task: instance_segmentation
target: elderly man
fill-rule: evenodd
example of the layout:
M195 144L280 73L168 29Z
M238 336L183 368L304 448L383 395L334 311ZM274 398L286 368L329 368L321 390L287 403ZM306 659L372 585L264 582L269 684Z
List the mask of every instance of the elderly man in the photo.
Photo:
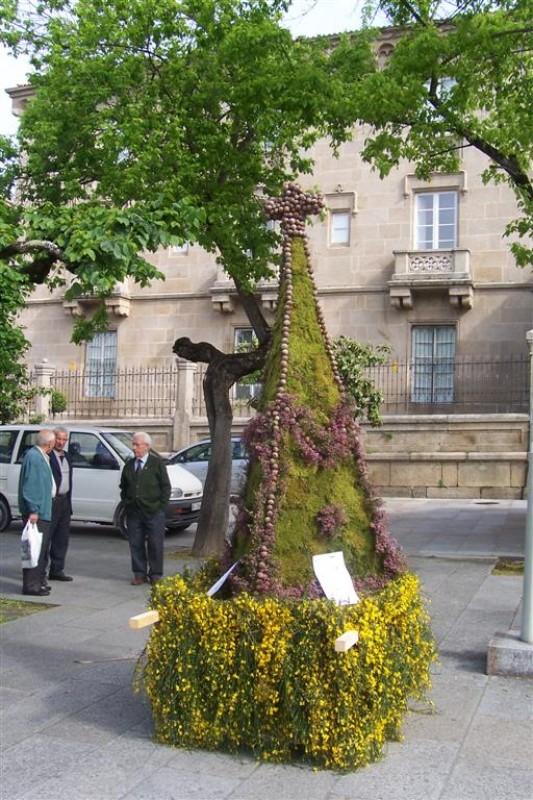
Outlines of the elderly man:
M161 459L150 452L151 438L145 431L134 434L133 441L134 458L124 466L120 483L121 497L126 513L133 577L131 584L137 586L145 583L149 580L152 585L156 584L163 576L163 547L165 531L165 510L170 497L171 487L165 463Z
M25 453L22 463L19 481L19 507L24 523L29 522L36 523L42 534L41 550L37 566L33 568L23 569L23 595L46 596L51 592L46 580L46 570L50 538L50 523L52 516L52 499L55 492L55 486L50 465L49 454L54 447L55 435L51 429L43 429L37 433L36 444Z
M50 549L49 553L50 563L48 579L60 581L73 581L72 577L65 574L64 569L69 540L72 509L72 482L73 470L71 457L65 449L69 434L66 428L59 426L54 428L55 444L50 454L50 464L56 487L56 493L52 503L52 516L50 528Z

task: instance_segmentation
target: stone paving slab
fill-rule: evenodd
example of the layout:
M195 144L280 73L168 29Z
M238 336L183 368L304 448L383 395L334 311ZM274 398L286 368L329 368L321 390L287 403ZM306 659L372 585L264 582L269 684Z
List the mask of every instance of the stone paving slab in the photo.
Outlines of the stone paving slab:
M72 583L53 585L54 609L0 626L1 659L0 668L1 800L162 800L426 800L530 800L533 796L533 680L485 675L487 647L496 630L509 628L516 620L522 592L521 578L490 575L497 556L522 553L526 506L521 500L479 505L471 501L437 501L386 499L392 532L404 546L410 568L420 576L440 654L433 670L432 706L414 702L404 722L404 741L387 745L383 759L364 769L348 774L314 770L306 765L257 764L252 757L175 749L152 743L151 713L146 697L132 692L133 672L150 631L128 629L128 617L145 610L149 588L130 586L128 547L110 528L74 529L67 571L76 578ZM0 534L0 593L7 597L20 597L19 529ZM190 546L195 529L167 539L167 550ZM187 562L167 558L166 574L177 571Z

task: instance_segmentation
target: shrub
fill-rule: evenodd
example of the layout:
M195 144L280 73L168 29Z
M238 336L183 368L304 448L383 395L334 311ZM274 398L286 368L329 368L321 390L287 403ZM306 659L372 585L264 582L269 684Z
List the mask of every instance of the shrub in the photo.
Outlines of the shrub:
M387 739L398 739L409 698L422 696L429 683L429 667L436 654L426 611L421 601L417 577L405 572L376 594L365 597L355 606L339 606L325 599L284 600L242 594L230 600L216 600L197 590L197 578L188 581L177 575L164 581L153 591L152 604L161 617L148 642L143 677L153 710L156 741L173 746L230 751L250 750L260 759L278 762L302 758L322 767L343 770L362 766L378 758ZM359 644L344 653L333 650L336 637L352 628L359 632Z

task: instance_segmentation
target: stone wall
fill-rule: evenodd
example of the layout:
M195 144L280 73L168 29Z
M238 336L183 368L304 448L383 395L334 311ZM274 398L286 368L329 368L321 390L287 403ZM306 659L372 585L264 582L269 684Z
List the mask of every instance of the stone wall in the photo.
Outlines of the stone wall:
M437 415L420 417L404 416L385 417L381 428L362 427L370 477L379 494L383 496L396 496L442 498L498 498L523 499L525 495L529 425L527 415Z
M384 417L382 428L372 428L365 424L362 429L366 458L371 480L379 495L393 497L463 498L482 499L524 499L526 486L529 422L527 414L503 415L465 415L395 416ZM174 436L176 421L171 419L125 419L87 420L86 425L133 430L145 430L151 434L155 448L164 455L175 451ZM209 436L207 420L198 418L190 421L188 442L192 443ZM240 433L248 420L243 418L234 418L234 434Z
M384 416L382 428L373 428L365 424L362 428L369 472L372 482L381 496L397 496L439 498L494 498L523 499L525 495L529 425L527 414L502 414L498 415L458 415ZM190 442L209 436L206 420L196 419L191 421ZM246 423L246 419L234 418L234 432L239 433Z

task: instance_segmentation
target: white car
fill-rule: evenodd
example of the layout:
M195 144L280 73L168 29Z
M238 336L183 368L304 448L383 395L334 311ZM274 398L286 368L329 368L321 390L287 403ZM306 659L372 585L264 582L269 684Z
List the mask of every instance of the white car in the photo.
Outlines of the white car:
M204 485L211 453L211 439L204 439L195 444L180 450L169 457L168 462L175 465L180 465L199 478ZM248 466L248 456L244 445L240 438L232 436L232 470L230 492L235 495L242 494L245 484Z
M73 461L73 521L105 523L115 525L127 539L127 533L124 510L121 503L119 486L122 469L127 460L133 457L132 440L134 433L116 429L96 428L64 424L69 433L68 449ZM18 505L18 486L22 458L27 449L34 445L38 431L45 427L54 428L57 423L38 425L10 425L0 426L0 532L8 527L12 519L21 517ZM185 529L191 524L198 521L203 494L202 482L178 465L167 465L172 490L166 513L166 526L170 529Z

